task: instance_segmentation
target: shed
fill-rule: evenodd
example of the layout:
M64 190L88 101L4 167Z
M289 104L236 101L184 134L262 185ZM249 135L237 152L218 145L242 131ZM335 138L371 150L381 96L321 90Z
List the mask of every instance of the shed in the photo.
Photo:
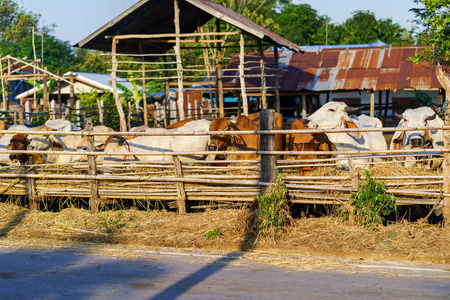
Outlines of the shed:
M280 82L280 96L284 115L294 117L304 117L318 108L324 103L332 100L343 101L350 105L366 107L363 112L380 118L388 124L395 123L392 117L394 111L401 113L406 107L418 107L425 99L435 104L443 104L445 94L436 76L434 66L425 64L414 64L407 59L425 47L419 46L387 46L340 45L328 47L302 47L305 53L293 53L285 49L279 56L278 63L282 68ZM232 92L238 93L240 89L240 83L233 71L239 63L239 55L235 54L229 65L225 69L225 74L234 74L234 76L225 76L224 86ZM246 78L245 85L259 90L262 85L259 77ZM266 65L275 64L273 50L265 52ZM254 66L258 64L258 59L248 59L245 63ZM266 84L272 87L273 76ZM268 89L268 93L273 95L273 90ZM257 92L254 96L260 96Z
M166 88L166 95L168 95L170 82L176 82L179 91L207 79L203 84L209 85L209 92L217 94L219 115L224 116L224 92L222 82L222 66L224 62L223 50L228 46L239 47L241 55L241 80L243 80L244 67L243 60L245 47L251 42L253 49L257 48L261 59L261 72L264 76L264 55L263 48L268 46L285 47L294 52L300 51L300 47L229 9L219 4L204 0L141 0L124 12L74 46L111 52L112 68L112 84L114 90L116 74L127 71L118 69L117 56L122 55L133 56L138 59L133 62L142 66L142 86L148 80L165 82ZM182 49L189 49L203 52L204 63L200 66L197 60L190 70L185 56L191 53L183 53ZM180 119L184 119L185 114L183 93L177 93L178 97L177 101L178 111ZM215 30L207 32L203 30L202 26L215 17ZM163 66L159 69L164 75L155 76L147 66L155 66L156 62ZM221 23L226 23L237 29L232 32L221 32ZM244 113L248 113L245 86L243 85L242 90L244 106ZM165 123L172 118L166 114L167 103L163 103L163 107ZM164 61L152 62L162 57ZM116 103L119 97L115 91ZM143 94L144 108L146 99ZM119 106L119 115L123 114ZM207 51L214 50L212 54ZM276 84L275 90L279 91Z
M89 93L94 89L100 94L107 92L114 92L111 83L111 75L109 74L88 73L80 72L66 72L63 76L63 78L69 79L73 76L73 91L75 95L79 93ZM61 101L65 104L70 100L71 86L69 83L62 81L59 89L56 85L49 92L49 100L58 100L58 95L61 95ZM42 105L42 103L34 103L34 93L40 89L36 87L24 92L16 96L16 100L21 102L19 103L23 105L29 100L31 105L36 108ZM117 78L117 82L119 83L127 89L131 91L133 88L132 84L127 79ZM122 95L125 91L119 88L118 91ZM142 87L138 85L137 88L141 89Z

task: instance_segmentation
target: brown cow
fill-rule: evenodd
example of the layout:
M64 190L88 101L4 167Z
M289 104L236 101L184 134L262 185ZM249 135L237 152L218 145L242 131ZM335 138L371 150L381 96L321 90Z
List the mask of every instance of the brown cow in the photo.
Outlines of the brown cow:
M210 135L210 142L208 146L208 151L222 151L226 150L231 146L231 142L230 135ZM213 120L210 124L209 131L229 131L235 125L231 121L225 118L221 117ZM216 158L221 159L226 159L224 155L217 156L214 154L207 156L206 160L215 160Z
M179 128L183 126L187 123L194 121L196 120L192 118L188 118L190 119L185 119L181 121L179 121L173 124L169 125L163 128L168 129L174 129Z
M231 144L232 150L255 151L260 150L260 139L259 135L241 135L237 134L231 136ZM241 115L236 118L235 122L235 126L229 130L247 131L259 130L259 127L246 116ZM247 160L258 159L259 155L253 153L251 154L235 154L229 155L229 159L234 160L234 159Z
M11 138L10 142L7 146L7 150L15 151L16 150L27 150L27 148L31 141L28 139L26 134L16 134ZM24 153L16 154L18 153L13 153L9 155L9 158L12 162L19 161L21 165L28 164L28 159L29 155ZM40 155L36 154L35 154L31 156L32 158L32 163L35 164L44 164L45 162Z
M289 134L289 151L332 151L332 146L326 135L321 133L318 134L304 133ZM290 129L293 130L297 130L310 129L304 124L303 119L299 119L291 124ZM306 160L317 159L319 155L315 154L299 154L298 159ZM309 175L312 169L312 166L303 166L299 168L303 175Z
M260 139L259 135L237 135L212 135L208 149L209 151L238 150L260 150ZM220 118L213 120L210 126L210 131L244 131L259 130L259 113L253 113L249 117L241 115L237 117L234 124L225 118ZM275 137L275 151L285 151L285 134L277 134ZM258 159L260 155L254 154L235 154L233 155L228 155L228 159L232 160L236 159L247 160ZM283 130L284 128L282 115L278 113L275 113L275 130ZM206 160L213 160L217 155L210 155Z
M286 138L285 134L276 134L275 137L275 151L283 151L285 150ZM283 118L281 114L276 112L275 115L275 122L274 129L277 130L284 130L285 128L283 122ZM256 125L259 130L260 126L259 113L253 113L248 116L249 119Z
M0 120L0 130L7 130L9 127L3 120ZM0 134L0 137L3 137L4 134Z

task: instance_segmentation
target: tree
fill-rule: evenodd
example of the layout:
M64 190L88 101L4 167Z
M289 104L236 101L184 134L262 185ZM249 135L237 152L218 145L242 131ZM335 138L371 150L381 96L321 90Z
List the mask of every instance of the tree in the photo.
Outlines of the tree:
M401 44L412 44L414 40L410 40L407 35L405 35L406 30L398 24L393 22L390 18L377 20L373 12L367 11L354 11L352 17L346 20L340 27L341 32L340 34L341 38L339 42L341 44L351 44L372 43L380 40L386 43L398 45Z
M39 20L40 15L27 12L15 2L12 0L0 0L0 43L11 42L19 42L25 38L30 37L31 33L31 28L36 27Z
M279 26L277 33L293 43L304 45L325 44L325 38L318 34L321 27L325 27L326 21L325 17L319 16L316 10L312 8L309 4L288 4L283 7L280 14L275 15L275 21Z
M450 65L450 0L413 0L417 4L421 3L424 7L422 8L414 8L409 11L414 12L417 18L416 23L422 25L425 29L420 35L421 42L428 46L410 59L415 63L426 62L439 66L448 72Z

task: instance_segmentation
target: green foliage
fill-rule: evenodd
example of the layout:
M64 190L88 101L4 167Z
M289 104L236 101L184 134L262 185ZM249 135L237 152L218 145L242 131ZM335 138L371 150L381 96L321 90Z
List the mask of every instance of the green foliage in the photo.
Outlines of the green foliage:
M436 65L440 65L445 68L450 66L450 0L414 0L414 3L421 4L422 8L414 8L410 10L414 13L418 19L416 22L423 26L426 29L421 33L419 37L422 44L429 46L409 59L415 63L424 62L428 62Z
M278 238L284 226L289 223L290 217L289 209L285 195L288 189L285 187L282 174L281 174L276 171L276 178L265 191L261 197L257 196L256 199L258 202L258 208L257 229L262 236L269 236L274 238Z
M415 100L419 101L420 105L423 106L430 106L433 104L432 99L433 98L426 93L422 91L418 90L414 90L415 98Z
M205 236L206 239L210 240L214 238L216 238L216 240L219 236L223 235L222 234L219 227L217 227L213 230L211 230L206 233Z
M120 210L115 213L116 214L111 213L107 213L104 215L100 215L98 216L99 222L99 227L106 233L111 233L121 226L120 222L123 216L123 212L124 211Z
M351 195L349 200L349 204L354 206L353 214L355 214L360 222L366 227L378 226L381 222L385 220L385 217L396 210L395 199L393 194L387 194L385 184L379 181L373 180L369 171L365 170L365 181L361 182L356 192Z

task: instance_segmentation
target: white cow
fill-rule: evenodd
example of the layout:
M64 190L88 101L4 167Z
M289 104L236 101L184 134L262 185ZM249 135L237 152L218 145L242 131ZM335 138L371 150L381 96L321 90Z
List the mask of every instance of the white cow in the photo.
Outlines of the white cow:
M32 131L55 131L55 135L39 135L36 133L30 134L31 142L28 147L29 150L39 150L46 151L50 150L57 151L80 151L85 150L84 142L86 138L85 138L80 135L65 135L57 134L58 130L51 128L46 125L38 126ZM82 155L63 155L57 153L53 154L42 154L41 156L46 163L69 163L84 160L86 160L86 156ZM113 132L113 130L106 126L101 125L93 127L93 132ZM107 138L107 136L96 136L94 139L95 145L103 144ZM68 130L68 127L64 128Z
M444 147L444 135L442 129L435 129L431 130L395 131L390 146L390 150L409 149L429 149L434 148L436 149ZM442 127L444 124L443 120L429 107L421 107L414 109L406 109L402 115L395 113L395 116L401 120L396 128L438 127ZM416 157L412 156L407 156L405 159L404 155L401 160L404 160L406 166L413 166L416 162ZM442 159L434 159L428 166L433 168L437 167L442 163Z
M359 116L348 116L348 112L352 112L355 110L350 108L343 102L328 102L310 116L303 121L309 128L316 129L360 128L367 127L382 127L381 120L363 115ZM326 133L329 139L334 145L337 151L343 152L348 151L378 151L387 150L387 144L382 132L355 132L353 133ZM374 157L369 156L361 157L356 156L351 160L355 167L366 168L370 165ZM348 170L348 155L337 155L337 157L344 157L347 159L338 160L337 163Z
M67 132L74 131L78 131L82 129L76 125L72 123L68 120L62 119L57 119L55 120L47 120L44 125L45 125L56 130L61 131Z
M104 148L106 152L119 152L124 154L119 156L109 156L105 157L105 161L118 160L125 160L132 159L142 161L172 161L172 156L156 155L137 155L133 158L127 153L132 152L183 152L206 151L209 141L209 135L187 136L183 136L142 136L126 139L116 136L111 138ZM149 133L162 132L178 132L209 131L209 126L212 121L204 120L200 120L187 123L181 127L174 129L150 128L145 131ZM200 156L196 155L184 155L179 157L182 160L192 160L205 159L204 155Z
M11 138L16 134L14 133L6 133L0 139L0 151L7 151L7 147L10 142ZM9 157L11 153L0 153L0 164L9 165L15 164L13 163L12 163ZM16 124L11 126L8 130L9 131L27 131L31 130L31 129L24 125L18 125Z

